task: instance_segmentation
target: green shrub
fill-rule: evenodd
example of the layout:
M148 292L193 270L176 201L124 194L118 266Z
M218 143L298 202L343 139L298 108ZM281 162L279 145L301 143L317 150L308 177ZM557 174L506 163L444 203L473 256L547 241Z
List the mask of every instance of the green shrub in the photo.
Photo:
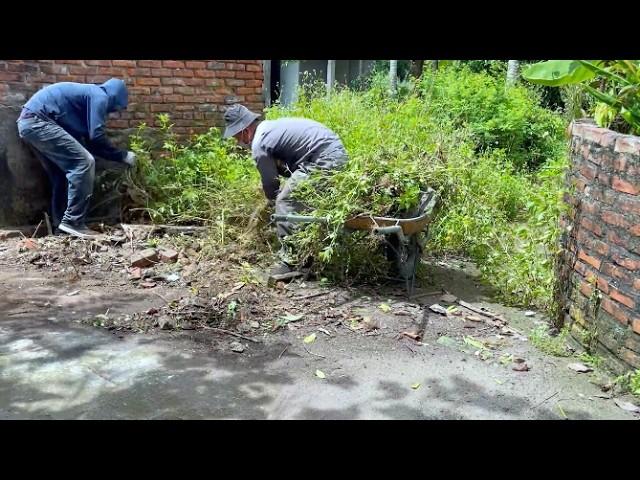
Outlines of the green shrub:
M275 106L267 110L267 117L298 116L314 119L333 129L342 139L351 158L346 168L331 176L314 175L293 193L316 215L328 218L329 227L316 224L304 228L290 240L301 261L312 256L324 276L337 279L376 279L388 270L377 239L366 234L345 235L340 228L345 219L357 214L396 215L416 207L422 190L428 187L438 190L442 204L430 230L428 253L458 253L470 256L505 301L514 304L550 308L555 277L552 269L558 231L557 220L562 208L562 179L566 161L562 122L558 116L537 106L535 94L517 86L505 93L504 86L485 74L449 67L434 75L427 72L416 88L408 87L400 98L389 100L383 78L373 79L368 90L360 92L340 88L328 96L323 85L310 85L301 90L297 103L287 108ZM142 132L132 140L132 147L140 156L139 166L129 175L128 187L155 221L208 224L218 244L237 241L250 222L257 205L264 204L258 173L252 160L237 150L232 140L222 140L215 128L181 147L173 138L167 116L161 117L165 139L162 153L152 155ZM264 242L251 245L257 251L265 247Z
M540 106L539 94L523 86L517 85L506 89L504 78L484 73L474 73L468 67L461 68L446 68L435 73L426 71L421 80L420 88L430 107L430 115L442 122L448 122L457 128L468 128L478 151L482 152L491 149L503 149L511 162L518 169L533 169L562 154L562 144L559 140L564 129L563 121L558 115Z
M623 392L628 392L636 396L640 397L640 369L637 369L634 371L627 372L627 373L616 378L615 382Z
M174 138L168 116L159 115L163 145L161 150L152 153L148 142L144 140L146 128L143 124L131 141L133 151L138 154L138 163L128 180L130 190L154 222L182 224L204 224L210 226L221 243L235 239L234 234L247 225L252 213L263 201L258 172L251 157L240 152L233 141L222 139L218 130L214 128L203 134L194 136L187 144L181 144Z
M298 102L289 108L275 107L268 110L268 117L297 116L312 118L332 128L342 139L350 155L349 166L330 178L313 177L299 188L296 194L316 215L330 219L332 227L328 229L315 225L300 232L293 241L301 258L316 257L325 271L342 278L355 272L363 277L379 275L383 269L380 263L371 258L372 245L370 238L362 246L340 233L340 224L350 216L361 213L392 215L416 206L421 190L428 186L438 190L442 198L442 207L432 229L428 249L434 253L454 252L469 255L478 263L486 279L497 288L503 298L514 304L550 307L554 282L553 260L557 235L557 220L562 207L562 177L566 162L563 152L562 128L549 132L548 156L535 173L522 170L523 158L513 159L513 148L478 147L479 116L474 116L475 133L468 123L448 121L439 113L445 104L435 109L430 96L411 95L404 101L388 100L382 87L374 86L364 94L341 89L328 97L311 89L301 93ZM485 75L465 72L463 77L447 77L449 83L457 81L460 85L447 87L455 91L463 90L468 79L476 83L474 99L498 95L495 83ZM453 99L451 109L474 115L462 95ZM554 127L563 124L552 112L537 112L538 116ZM529 116L528 122L518 124L528 132L542 128Z

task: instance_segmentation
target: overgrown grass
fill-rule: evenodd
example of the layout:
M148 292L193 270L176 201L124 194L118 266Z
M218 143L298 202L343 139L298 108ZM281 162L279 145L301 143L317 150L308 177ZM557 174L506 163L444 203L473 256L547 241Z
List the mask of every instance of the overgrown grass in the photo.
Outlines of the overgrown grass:
M232 141L222 139L217 129L213 128L207 133L195 136L189 143L181 144L174 138L168 116L160 115L163 149L153 157L143 134L146 127L142 125L138 133L132 140L132 148L138 155L138 164L136 168L135 176L143 188L147 209L154 220L176 223L206 223L224 216L232 222L245 216L249 202L259 198L258 175L253 162L250 157L239 152Z
M359 250L357 243L341 235L338 225L349 216L361 213L392 215L415 207L421 190L428 186L438 190L442 198L440 213L434 223L428 249L436 253L452 252L468 255L478 263L486 279L495 286L503 299L514 304L550 308L554 283L553 262L558 231L557 221L562 208L562 177L566 163L560 117L537 106L537 96L520 86L498 94L497 82L484 74L474 74L464 69L451 71L435 77L427 77L420 86L400 102L387 99L383 88L374 87L365 92L337 91L328 97L312 88L300 93L298 102L289 108L275 107L268 110L268 117L296 116L312 118L329 126L341 137L351 157L347 168L330 178L316 177L301 187L296 195L318 215L329 218L335 227L327 230L315 224L298 234L294 241L301 257L319 257L324 271L375 276L383 269L371 256L372 245L368 243Z
M427 250L432 253L457 253L469 256L478 264L486 280L495 286L503 300L512 304L550 308L554 283L553 260L558 231L557 220L562 208L562 177L566 160L561 118L539 106L538 95L519 86L506 90L496 79L481 73L449 68L435 75L427 73L419 84L407 84L399 100L388 99L383 79L374 79L366 91L337 90L328 97L324 88L309 88L290 109L276 106L267 111L268 118L300 115L329 125L342 139L351 157L347 167L332 177L314 176L294 193L316 214L330 219L330 228L312 224L291 239L300 258L314 257L323 277L374 279L388 269L375 238L365 235L344 235L339 227L346 218L355 214L396 215L408 212L418 205L420 194L426 187L436 188L442 199L440 211L432 226ZM245 231L257 224L264 201L256 168L249 156L238 151L233 142L221 139L217 129L196 137L189 144L180 145L172 136L168 117L161 117L165 139L162 152L152 155L141 131L131 145L141 161L128 180L129 191L154 221L209 224L215 244L222 245L242 241L251 246ZM261 240L252 246L259 251L266 243Z
M532 345L545 354L557 357L574 357L584 363L598 370L603 364L603 358L590 351L586 351L576 354L569 348L568 343L570 335L570 331L569 327L565 327L556 335L551 335L550 327L546 324L542 324L533 328L529 335L529 339Z
M471 134L474 144L479 152L497 149L503 150L512 165L518 168L536 168L564 153L561 138L564 127L563 119L554 112L540 106L541 100L540 94L523 86L515 86L505 89L504 76L497 77L486 73L474 73L467 67L462 68L446 68L434 74L427 70L421 80L419 88L430 105L430 110L435 118L448 121L455 127L467 128Z
M147 138L146 126L142 125L137 134L131 138L131 148L138 156L137 167L129 173L126 183L132 198L153 222L180 224L201 224L210 227L210 244L222 246L235 242L256 241L255 249L264 248L263 238L251 234L262 218L266 204L260 186L259 175L250 156L238 148L234 141L223 139L217 129L213 128L203 134L194 136L189 142L181 143L173 135L169 117L165 115L159 115L162 146L161 150L153 150Z

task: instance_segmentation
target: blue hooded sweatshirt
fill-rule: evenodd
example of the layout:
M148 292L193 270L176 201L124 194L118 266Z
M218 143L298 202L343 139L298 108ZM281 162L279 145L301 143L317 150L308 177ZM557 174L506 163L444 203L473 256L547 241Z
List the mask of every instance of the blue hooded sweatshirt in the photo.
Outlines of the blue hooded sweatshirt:
M113 146L106 136L105 127L108 114L114 112L126 109L128 104L128 94L124 81L113 78L100 85L65 82L57 83L46 87L37 92L24 106L29 111L56 123L76 139L84 144L92 154L112 161L123 161L128 151L121 150Z

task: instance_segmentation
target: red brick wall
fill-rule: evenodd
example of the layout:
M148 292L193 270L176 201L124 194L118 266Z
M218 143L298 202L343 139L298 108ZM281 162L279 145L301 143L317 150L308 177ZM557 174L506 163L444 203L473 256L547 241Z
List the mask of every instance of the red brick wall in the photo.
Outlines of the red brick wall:
M175 126L175 133L182 136L205 131L212 126L221 126L225 105L241 102L258 113L263 108L262 89L263 78L262 61L256 60L0 60L0 225L38 224L48 204L48 184L40 163L19 139L15 122L22 106L34 92L48 84L64 81L99 83L113 77L123 78L129 87L130 105L127 111L113 117L108 123L109 133L114 143L125 149L128 144L128 134L142 122L155 127L157 113L169 113ZM99 194L93 198L98 202Z
M41 87L52 83L66 81L85 83L100 83L113 77L124 79L129 87L130 105L127 111L113 117L108 126L113 129L135 128L142 122L155 127L157 113L169 113L177 134L187 134L201 132L214 125L222 126L222 113L226 105L239 102L259 113L263 107L262 87L263 79L262 62L257 60L38 60L0 60L0 105L19 106Z
M586 332L594 332L601 350L631 367L640 368L640 137L623 135L588 124L579 123L572 126L572 163L568 178L574 189L565 199L571 204L570 213L560 221L567 231L563 262L573 273L569 276L571 287L563 300L567 318L578 338L583 339Z

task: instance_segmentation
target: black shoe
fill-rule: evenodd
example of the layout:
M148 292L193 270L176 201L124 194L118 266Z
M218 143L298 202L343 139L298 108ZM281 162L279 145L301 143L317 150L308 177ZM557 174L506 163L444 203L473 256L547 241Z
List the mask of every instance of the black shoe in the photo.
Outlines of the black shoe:
M58 231L64 232L72 236L83 239L95 239L100 238L101 234L97 232L90 229L84 225L78 226L73 226L65 223L61 223L58 227Z
M283 262L279 262L270 268L269 275L271 277L275 276L282 275L295 271L291 266Z

